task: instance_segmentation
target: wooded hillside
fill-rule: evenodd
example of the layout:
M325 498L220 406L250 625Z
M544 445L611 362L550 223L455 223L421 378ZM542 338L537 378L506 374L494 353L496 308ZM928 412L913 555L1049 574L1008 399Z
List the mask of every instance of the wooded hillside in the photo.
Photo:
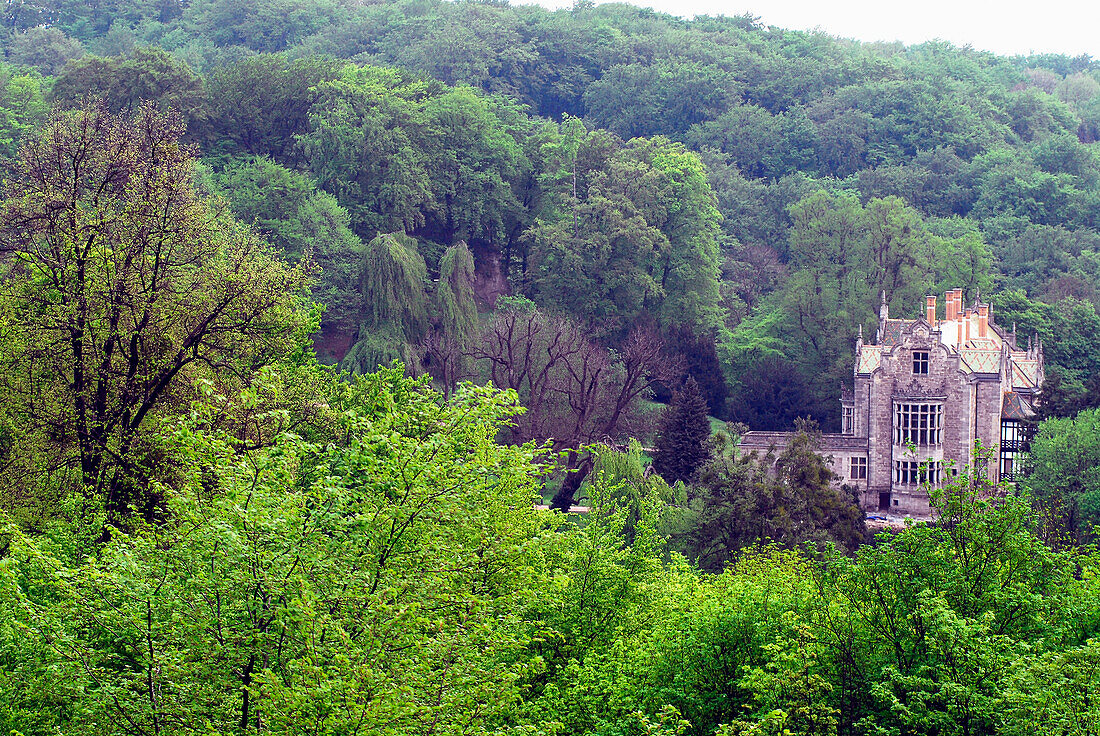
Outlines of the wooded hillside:
M763 26L752 17L679 19L630 6L577 2L570 12L492 2L309 0L9 1L0 38L0 734L335 734L546 736L1084 736L1100 729L1100 598L1095 528L1100 513L1100 63L1055 55L1007 58L944 44L868 44ZM917 316L923 295L956 288L994 304L998 323L1044 340L1047 376L1027 465L1015 488L989 483L987 448L930 491L935 518L875 536L821 454L821 429L834 429L860 328L873 332L881 292L894 316ZM743 429L797 429L784 450L761 457L734 449ZM586 515L539 510L584 500Z
M323 358L364 370L395 356L432 370L423 341L456 328L414 313L381 331L373 317L384 294L365 294L362 249L380 234L404 232L416 241L403 266L434 280L445 250L462 241L474 257L472 288L483 313L500 293L520 295L579 322L604 344L615 346L641 321L659 332L667 346L687 357L714 414L761 428L790 427L797 410L750 400L777 385L827 429L836 425L835 401L858 324L871 327L879 291L886 289L894 314L915 313L919 296L962 286L969 301L981 290L996 305L1001 323L1039 334L1052 350L1056 414L1092 404L1100 362L1100 321L1094 308L1100 283L1100 195L1095 142L1100 135L1100 69L1091 59L1050 55L1008 58L944 44L868 44L763 26L750 17L679 19L630 6L578 3L573 11L549 12L536 7L433 1L369 3L283 2L10 3L7 16L4 133L8 158L50 105L102 94L112 109L133 109L142 98L179 111L208 168L207 190L224 193L237 216L256 225L293 260L309 249L324 274L315 294L327 306L319 348Z

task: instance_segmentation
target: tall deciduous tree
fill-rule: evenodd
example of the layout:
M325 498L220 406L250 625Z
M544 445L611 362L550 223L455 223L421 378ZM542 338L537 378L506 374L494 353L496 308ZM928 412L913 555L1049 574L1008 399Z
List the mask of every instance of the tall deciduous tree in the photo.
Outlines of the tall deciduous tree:
M59 76L52 91L55 100L67 105L78 105L90 95L102 96L108 108L115 112L135 113L143 102L175 111L189 124L203 120L207 117L206 102L202 80L186 63L157 48L137 48L129 56L105 57L86 57L68 64Z
M426 339L424 344L431 373L439 380L446 395L466 376L470 343L475 338L478 327L478 313L473 291L474 267L473 255L464 242L460 242L446 250L440 260L439 276L433 296L434 318L433 330Z
M1100 408L1082 411L1072 418L1050 419L1041 424L1028 454L1028 471L1023 483L1056 531L1069 533L1074 540L1080 542L1091 541L1095 534L1094 528L1100 520Z
M189 461L168 500L173 513L165 523L111 539L96 555L51 545L52 540L5 533L5 562L0 574L0 644L6 666L0 672L0 726L36 735L52 731L78 735L184 733L197 730L236 734L345 733L490 733L515 705L525 634L516 616L537 563L529 548L541 525L533 505L543 452L533 445L506 447L493 442L500 425L518 411L513 396L469 385L446 403L421 380L403 379L400 369L390 369L350 384L359 398L333 419L339 440L316 445L284 432L273 447L249 451L202 421L223 402L245 398L215 396L195 402L194 412L164 426L165 441ZM12 656L20 662L18 674L8 678Z
M44 452L27 459L37 475L57 473L118 515L132 503L141 504L142 437L149 420L165 407L187 401L196 378L238 385L259 369L300 347L313 322L302 309L308 271L283 265L252 232L194 193L191 155L179 140L183 130L180 118L161 115L147 105L133 117L115 117L99 105L56 115L27 146L0 210L0 250L4 267L1 296L7 314L0 378L28 445ZM8 471L4 486L26 486L29 481Z
M470 349L470 357L478 362L495 386L516 390L528 412L515 420L509 438L513 441L552 440L558 449L574 450L608 437L614 439L630 433L638 434L638 401L656 381L669 380L677 374L680 366L663 355L661 342L654 334L635 329L616 355L590 340L584 329L567 318L548 315L524 299L511 299L498 307L498 312L484 327ZM591 467L591 458L570 454L569 469L577 471L568 476L554 502L555 507L568 508L582 479Z
M213 180L238 218L251 224L275 246L289 262L294 263L304 258L311 259L322 270L313 291L315 297L325 308L321 327L331 334L353 338L358 327L363 307L359 281L364 245L350 229L348 214L329 193L318 190L315 183L307 177L265 158L250 157L244 160L232 159Z
M719 282L718 224L720 216L699 156L664 138L633 140L625 143L601 130L585 134L569 119L557 145L548 145L550 164L542 182L550 194L545 216L527 234L533 245L528 277L536 300L610 332L623 329L648 311L662 327L684 325L700 333L718 325L721 317Z
M414 366L417 362L411 346L419 342L424 336L428 326L426 281L426 266L416 247L416 242L402 232L379 235L366 244L361 265L359 288L364 306L356 342L343 359L342 367L359 372L369 372L394 360L404 360Z

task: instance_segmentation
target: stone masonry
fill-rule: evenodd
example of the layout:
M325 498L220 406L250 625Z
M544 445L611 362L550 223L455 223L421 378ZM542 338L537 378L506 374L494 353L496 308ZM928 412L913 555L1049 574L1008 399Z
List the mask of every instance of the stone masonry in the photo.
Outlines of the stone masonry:
M861 329L855 345L853 390L841 397L842 433L824 435L822 449L837 476L836 484L854 488L864 510L917 518L929 517L929 486L940 484L970 462L975 444L994 449L997 462L984 469L992 480L1012 480L1018 467L1018 454L1026 447L1026 421L1032 414L1043 380L1043 351L1040 341L1030 339L1026 349L1018 349L1015 328L1009 333L994 323L991 306L978 300L964 308L961 288L947 293L942 320L937 317L936 296L926 296L923 314L915 319L890 319L884 294L875 341L864 343ZM749 431L741 440L740 451L781 452L790 440L790 433Z

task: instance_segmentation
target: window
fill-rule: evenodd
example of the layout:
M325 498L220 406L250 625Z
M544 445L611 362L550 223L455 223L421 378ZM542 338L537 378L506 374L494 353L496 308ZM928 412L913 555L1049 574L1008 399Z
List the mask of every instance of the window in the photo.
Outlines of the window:
M854 433L854 408L849 406L844 406L842 409L842 434L850 435Z
M1028 427L1022 421L1014 419L1003 419L1001 427L1000 450L1000 476L1002 480L1014 481L1022 470L1020 455L1029 449L1030 432Z
M942 445L943 407L942 403L898 403L894 408L895 445L905 445L911 443L919 446Z
M941 478L941 463L937 461L931 462L905 461L895 461L895 483L902 485L915 485L926 484L938 485Z
M927 375L929 372L929 351L915 351L912 353L913 361L913 374Z
M854 457L850 459L850 479L866 479L867 475L867 458Z

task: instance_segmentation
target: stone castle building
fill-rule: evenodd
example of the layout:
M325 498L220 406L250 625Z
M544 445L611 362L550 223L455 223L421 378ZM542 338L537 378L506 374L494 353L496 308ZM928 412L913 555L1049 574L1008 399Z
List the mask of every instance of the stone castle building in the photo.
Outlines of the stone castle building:
M830 458L838 483L856 488L864 510L926 518L930 512L926 483L938 484L969 462L976 443L993 450L998 461L985 469L992 480L1013 480L1026 439L1026 419L1032 415L1044 375L1042 346L1036 339L1020 350L1014 328L1009 332L994 323L991 307L979 301L964 308L961 288L947 293L943 319L937 319L936 296L927 296L924 315L916 319L890 319L884 295L875 342L865 344L861 330L854 353L854 389L841 397L842 433L824 435L822 454ZM740 443L741 451L782 451L791 435L783 432L747 432Z

